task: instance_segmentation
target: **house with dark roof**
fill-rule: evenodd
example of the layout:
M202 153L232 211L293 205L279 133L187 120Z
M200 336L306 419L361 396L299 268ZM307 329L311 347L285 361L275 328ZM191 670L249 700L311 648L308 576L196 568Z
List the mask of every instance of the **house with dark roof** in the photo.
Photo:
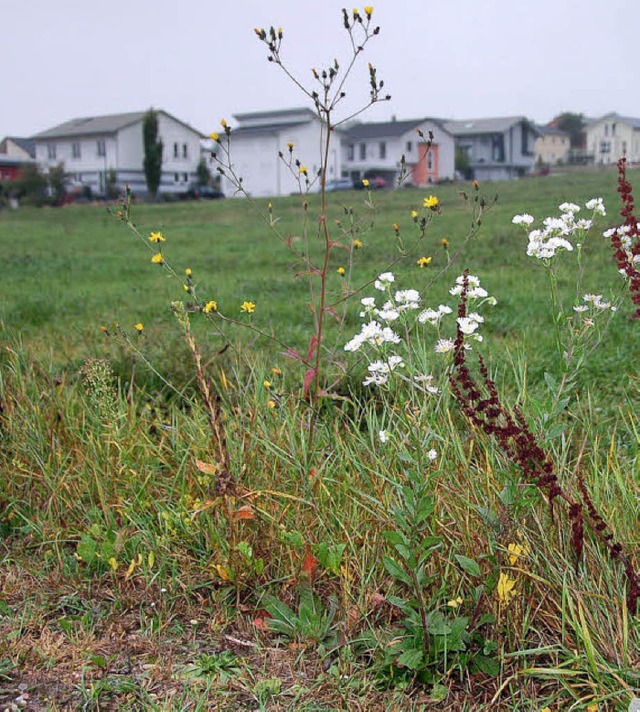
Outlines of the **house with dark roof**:
M523 116L510 117L474 119L444 122L444 128L454 136L457 150L466 164L466 178L478 180L504 180L523 176L533 172L535 165L535 140L540 133L535 125Z
M598 119L588 122L586 127L587 143L587 150L593 155L593 159L596 164L603 164L616 163L621 156L626 156L628 161L632 163L640 163L640 118L624 116L611 112Z
M366 179L382 177L391 185L396 185L402 173L402 155L404 157L406 176L405 180L414 185L427 185L454 178L455 149L453 136L439 120L427 118L397 121L394 117L391 121L354 124L342 132L342 172L356 183ZM430 131L434 137L431 147L426 146Z
M30 139L14 137L5 137L0 143L0 181L14 181L19 178L25 165L31 164L35 163L35 148L34 143Z
M569 156L571 147L571 139L569 133L550 124L546 125L538 125L537 127L539 134L535 141L535 158L536 164L553 165L566 162Z
M233 114L237 124L231 131L231 158L235 175L242 178L242 186L253 197L269 197L292 194L305 187L305 181L300 181L299 167L294 164L297 159L307 170L308 175L313 184L310 190L317 190L320 182L316 179L321 163L322 142L326 129L314 110L307 108L292 108L278 110ZM339 139L333 143L328 161L326 180L340 177L340 152ZM221 186L226 195L234 195L236 187L227 174L221 175ZM289 144L293 144L293 150L289 152ZM211 149L215 152L216 146L212 144Z
M35 159L45 171L62 162L72 188L88 186L94 193L105 194L110 176L114 176L116 184L120 186L129 185L134 195L146 195L147 189L143 166L144 155L143 136L143 122L146 111L76 118L32 136L35 146ZM196 171L201 155L201 145L202 133L163 110L158 110L158 132L163 144L162 178L159 193L177 193L186 191L190 183L196 181Z

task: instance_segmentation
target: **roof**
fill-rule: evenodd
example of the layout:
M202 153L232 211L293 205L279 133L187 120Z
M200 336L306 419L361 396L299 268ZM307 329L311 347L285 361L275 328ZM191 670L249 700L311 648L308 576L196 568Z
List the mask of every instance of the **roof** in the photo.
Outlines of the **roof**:
M141 111L90 117L75 118L32 136L34 140L105 134L112 134L135 123L142 121L147 111ZM205 136L202 133L163 110L157 110L157 113L162 113L198 134L201 138Z
M282 109L267 111L263 111L249 112L233 114L234 118L239 122L250 121L258 119L262 120L271 118L276 119L298 115L306 115L310 118L318 117L315 111L307 107L300 107L296 108ZM282 123L281 121L277 123Z
M508 117L488 118L448 121L444 123L444 128L455 136L467 136L505 132L515 125L521 122L525 122L535 131L537 131L535 125L523 116L512 116Z
M569 136L569 133L563 130L549 124L545 125L536 125L536 128L541 136L554 134L556 135Z
M343 131L345 139L360 140L391 137L399 137L410 131L414 130L426 122L429 121L436 123L446 130L442 124L441 120L426 118L415 119L399 121L394 120L386 122L364 122L353 125Z
M608 119L614 119L622 123L629 125L634 129L640 129L640 118L631 117L625 116L620 115L615 112L611 112L593 121L594 124L602 121Z
M307 122L292 122L288 123L269 124L254 126L240 127L233 129L232 136L241 136L257 134L274 133L278 133L282 131L305 125Z
M24 138L19 137L7 136L0 143L0 150L4 145L6 150L6 142L11 141L24 151L29 154L30 157L35 158L35 143L32 139Z

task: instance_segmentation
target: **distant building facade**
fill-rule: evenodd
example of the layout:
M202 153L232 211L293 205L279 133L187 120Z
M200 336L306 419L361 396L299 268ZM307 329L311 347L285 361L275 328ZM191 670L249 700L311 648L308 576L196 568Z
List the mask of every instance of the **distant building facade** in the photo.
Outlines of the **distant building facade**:
M25 138L11 137L5 137L0 143L0 181L6 181L10 182L18 180L22 173L24 166L35 163L35 146L33 141Z
M570 135L566 132L550 125L537 126L539 134L535 141L535 158L536 164L555 165L559 163L563 163L567 161L570 153L571 147Z
M143 133L143 121L146 111L74 119L37 134L33 137L36 161L46 171L60 163L64 164L71 188L87 186L96 194L105 194L111 172L115 175L115 183L120 186L129 185L135 195L146 195L147 189L143 166L144 156ZM162 177L158 193L177 193L186 191L190 183L196 181L196 171L201 155L200 142L204 134L162 110L157 110L159 138L163 141Z
M592 156L594 164L607 164L616 163L622 156L626 156L628 161L632 163L640 163L640 118L622 116L616 113L609 113L602 117L589 122L586 128L587 140L587 149Z

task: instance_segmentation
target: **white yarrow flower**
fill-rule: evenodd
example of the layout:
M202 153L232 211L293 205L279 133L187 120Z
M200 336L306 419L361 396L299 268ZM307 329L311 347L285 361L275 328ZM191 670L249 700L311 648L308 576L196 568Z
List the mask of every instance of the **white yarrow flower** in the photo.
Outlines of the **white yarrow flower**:
M388 286L396 280L392 272L386 272L379 275L378 279L374 281L374 286L377 290L381 291L385 291Z
M434 449L430 449L427 454L428 459L432 462L436 460L438 456L438 452Z

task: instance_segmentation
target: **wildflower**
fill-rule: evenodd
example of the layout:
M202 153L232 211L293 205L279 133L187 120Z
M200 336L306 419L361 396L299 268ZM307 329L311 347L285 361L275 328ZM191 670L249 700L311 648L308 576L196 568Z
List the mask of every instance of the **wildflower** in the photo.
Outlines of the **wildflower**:
M274 376L278 376L281 375L281 371L279 368L275 367L274 366L271 370L271 371Z
M477 190L479 189L479 182L476 180L474 180L472 184L474 189Z
M162 254L161 253L157 253L152 256L151 260L153 264L163 264L164 262L164 258Z
M222 119L221 120L221 125L223 128L227 128L227 122L224 118Z
M460 329L461 333L465 335L471 335L477 330L478 326L478 322L468 317L458 317L457 321Z
M134 327L138 333L142 333L144 329L144 328L143 324L139 322L140 323L136 323Z
M106 326L102 325L101 324L100 329L103 333L108 333L108 328Z
M377 280L375 280L374 285L375 288L380 291L385 291L386 287L395 281L394 274L390 272L386 272L379 275Z
M255 312L255 303L254 303L250 301L244 301L239 309L243 312L248 313L250 314Z
M423 200L423 207L433 209L437 208L439 201L437 197L433 195L429 195L428 197Z
M216 142L219 142L220 140L218 133L214 132L212 132L209 137L211 139Z
M353 242L353 247L356 249L360 249L363 245L362 241L358 240L360 239L355 239Z
M346 272L345 268L341 266L339 267L338 267L336 271L340 276L344 276Z
M447 239L446 238L442 238L440 242L441 245L445 250L448 249L449 243Z
M395 292L395 300L397 304L397 309L400 311L405 311L419 308L419 303L421 299L418 291L413 289L401 290Z
M508 574L501 572L497 586L496 592L500 603L508 604L516 594L514 589L516 582L515 580L510 578Z
M534 218L530 215L526 213L514 216L511 223L518 225L519 224L530 225L534 222Z
M518 559L523 555L523 550L521 546L516 543L511 543L508 545L509 557L508 555L510 565L513 566L517 563Z
M203 309L204 313L210 313L217 310L217 302L214 300L209 300L205 305Z
M412 210L411 212L411 216L416 222L419 215L417 211L416 210Z
M363 187L368 188L370 185L370 181L367 179L363 179L362 182Z
M417 263L421 269L427 266L431 263L432 259L433 258L429 257L423 256L417 260Z
M606 210L601 197L597 198L594 198L588 201L585 205L586 208L593 211L598 214L602 216L606 216Z
M294 143L290 141L290 142L287 143L288 149L290 153L293 151L294 147Z
M273 400L268 400L266 404L269 409L272 409L276 407L276 402Z
M374 310L375 314L385 321L393 321L399 318L400 314L399 310L395 308L392 302L386 302L380 310Z
M399 227L397 223L393 223L392 225L392 229L397 233L399 232Z
M187 285L188 284L183 284L183 290L188 293L191 293L191 286Z
M559 206L559 210L564 213L570 213L572 214L580 211L580 207L573 203L565 202Z
M447 602L447 606L451 608L456 608L463 603L463 599L460 597L455 598L457 599L453 599Z
M186 268L185 270L185 274L187 277L191 277L192 276L192 272L191 268Z
M378 434L379 439L382 444L383 444L387 443L389 439L389 435L388 431L384 430L380 430Z
M161 232L151 232L149 236L148 240L153 243L158 243L166 241L166 239Z
M431 463L437 459L438 455L437 451L434 449L430 449L427 454L427 457Z
M272 384L267 380L266 379L263 383L263 386L268 389L269 388L270 388Z
M364 6L364 11L367 17L367 19L370 19L372 15L374 10L373 6Z
M434 349L436 353L442 354L450 352L454 349L454 341L451 339L439 339Z
M123 212L119 210L119 211L116 212L116 217L120 219L124 218L123 217Z
M308 170L307 167L303 165L304 166L300 166L299 171L299 173L305 176L309 175L308 174Z

